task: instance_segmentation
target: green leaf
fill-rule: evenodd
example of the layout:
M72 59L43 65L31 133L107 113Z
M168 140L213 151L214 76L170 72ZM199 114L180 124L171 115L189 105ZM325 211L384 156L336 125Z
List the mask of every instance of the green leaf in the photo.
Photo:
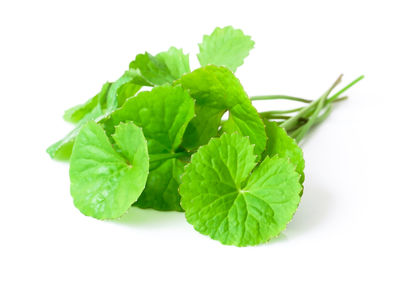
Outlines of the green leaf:
M169 85L154 87L151 91L143 91L136 96L127 100L123 107L117 110L112 114L111 118L113 125L118 125L120 122L131 121L142 128L148 142L150 154L170 153L177 149L180 144L187 125L194 115L194 101L183 88L179 86L173 87Z
M154 86L153 83L149 82L146 78L144 78L139 69L137 69L130 67L130 69L129 70L133 77L132 79L132 83L134 83L140 86L145 86L152 87Z
M157 54L156 57L159 61L164 63L168 69L169 72L175 80L180 78L183 74L190 72L189 61L189 56L188 54L184 54L182 49L178 49L174 47L171 47L168 51ZM173 82L169 82L167 83L171 83Z
M131 71L126 71L118 80L113 83L112 84L107 95L107 102L106 109L105 113L109 114L117 108L118 106L123 104L124 103L120 101L122 100L118 100L118 90L125 84L129 83L133 84L132 81L136 75L136 73ZM139 90L141 86L138 86L137 91ZM132 96L135 95L134 93Z
M223 115L225 113L225 109L218 109L210 107L203 105L195 104L195 111L196 115L188 125L185 133L183 139L183 147L190 150L194 150L200 146L206 144L210 139L212 137L216 135Z
M264 125L261 125L259 116L257 111L251 103L246 102L241 104L236 105L229 110L229 117L227 121L223 122L222 129L224 132L231 133L237 132L244 136L249 136L251 143L255 144L255 154L261 154L264 150L267 139L265 132Z
M237 67L243 64L243 60L249 55L249 51L254 47L254 41L251 40L250 36L246 36L240 29L235 29L230 26L222 28L216 28L211 35L204 35L202 44L199 44L200 51L197 56L201 65L205 66L209 64L213 64L219 66L225 66L234 72L236 71Z
M183 211L180 205L180 196L177 190L181 182L180 177L183 172L184 163L177 159L169 159L164 161L155 168L150 170L145 190L134 205L143 208L151 208L162 211Z
M248 97L239 81L229 69L212 65L208 65L183 76L176 84L181 84L196 101L196 116L190 123L184 136L183 145L185 148L193 150L202 145L207 144L210 138L217 135L222 116L227 111L229 111L229 119L224 125L224 131L229 133L238 132L244 136L249 136L251 143L255 145L255 153L260 155L265 148L266 142L266 136L263 123Z
M139 85L131 81L131 82L126 83L119 87L117 91L117 95L118 107L120 107L124 104L126 100L136 95L139 90L140 90L142 86Z
M112 125L117 125L121 122L131 121L143 129L144 134L148 143L148 150L150 155L154 155L167 154L172 156L181 144L183 135L189 122L194 117L194 101L184 89L179 86L173 87L169 85L155 87L150 91L145 91L132 98L128 99L124 105L113 113L109 121L105 123L109 132L112 133ZM145 189L137 205L143 208L150 207L159 210L182 210L179 203L180 199L178 191L179 177L182 172L183 165L181 161L172 157L166 160L162 163L152 163L148 181Z
M141 87L132 81L136 73L128 71L116 81L117 82L104 84L101 92L85 103L85 104L74 107L66 111L64 115L64 119L71 122L76 123L75 129L70 132L67 136L50 146L47 150L51 158L64 161L69 160L76 135L78 134L82 126L87 122L93 120L97 122L101 121L105 117L112 113L118 107L124 104L127 99L135 95Z
M189 63L189 56L184 54L182 50L174 47L171 47L168 51L160 53L154 56L146 52L145 54L138 54L135 59L135 60L130 63L130 69L138 71L139 77L137 80L141 79L146 82L149 82L154 85L162 85L166 83L171 83L175 80L181 77L184 73L190 72Z
M48 154L49 154L51 158L61 161L68 161L70 158L75 140L75 139L84 123L81 123L69 133L62 139L48 147L46 150Z
M84 214L99 219L111 219L116 218L124 214L127 210L138 198L144 189L149 169L149 158L147 150L146 141L140 128L131 123L121 124L116 129L114 140L121 151L123 156L115 150L109 140L104 131L99 125L94 122L90 121L81 129L78 135L72 152L70 164L71 196L73 197L75 206Z
M63 118L67 121L73 123L77 123L83 119L89 114L93 114L102 113L102 109L105 105L108 92L112 83L106 82L102 87L101 91L96 95L83 104L75 106L65 111ZM93 117L96 115L92 115L89 117Z
M263 155L273 157L274 155L278 155L282 158L288 158L292 164L296 165L296 171L301 175L300 182L302 185L305 177L304 173L305 161L304 161L302 149L297 145L296 141L287 134L285 130L277 125L276 122L269 121L265 121L266 132L268 137L266 149Z
M89 121L99 121L103 116L103 111L99 105L98 105L84 116L76 125L74 129L65 136L65 137L48 147L46 151L47 151L51 158L61 161L68 161L70 158L75 139L79 132L82 127Z
M299 180L299 175L288 160L276 156L272 158L268 157L256 168L256 156L253 151L254 147L250 143L248 139L237 134L224 134L219 138L211 139L208 145L202 147L192 157L191 163L185 168L180 189L180 193L182 197L181 204L185 212L188 222L192 224L197 231L225 244L240 246L256 245L263 243L276 236L283 230L291 219L299 204L301 187Z

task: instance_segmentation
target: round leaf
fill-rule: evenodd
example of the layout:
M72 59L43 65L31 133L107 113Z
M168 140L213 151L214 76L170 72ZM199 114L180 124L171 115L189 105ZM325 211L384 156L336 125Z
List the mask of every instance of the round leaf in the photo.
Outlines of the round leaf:
M299 180L299 175L288 160L276 156L272 158L266 157L262 163L256 167L254 149L247 138L236 134L224 134L219 138L210 140L209 144L200 148L198 152L192 156L192 161L185 169L180 187L181 203L189 223L199 232L208 235L224 244L242 246L255 245L263 243L276 236L283 230L291 219L296 210L300 200L299 194L301 187Z
M243 64L243 60L249 55L249 51L254 47L254 41L251 40L250 36L245 35L240 29L235 29L230 26L222 28L216 28L211 35L206 35L203 37L203 41L199 46L200 51L197 56L202 66L206 66L208 64L212 64L225 66L234 72L235 72L237 68Z
M117 127L114 135L114 139L118 148L118 152L111 144L103 129L97 123L90 121L81 130L76 138L71 157L70 166L71 194L74 200L74 204L83 214L100 219L109 219L116 218L124 214L131 205L137 200L144 189L149 169L149 157L147 151L147 144L141 129L132 123L121 124Z

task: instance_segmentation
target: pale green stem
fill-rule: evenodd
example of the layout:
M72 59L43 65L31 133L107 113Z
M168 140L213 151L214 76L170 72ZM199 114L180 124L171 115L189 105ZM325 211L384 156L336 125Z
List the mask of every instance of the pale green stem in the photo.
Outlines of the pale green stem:
M320 99L314 101L308 106L304 108L298 113L280 125L287 130L289 130L296 126L297 123L299 119L305 115L308 111L313 109L314 107L318 108L319 104L319 102L324 101L325 101L326 98L335 87L339 84L342 77L342 74L335 82L320 98ZM322 109L323 105L321 105Z
M305 103L310 103L313 101L307 99L296 97L285 95L262 95L258 96L254 96L250 97L250 101L267 100L283 99L288 100L297 101Z

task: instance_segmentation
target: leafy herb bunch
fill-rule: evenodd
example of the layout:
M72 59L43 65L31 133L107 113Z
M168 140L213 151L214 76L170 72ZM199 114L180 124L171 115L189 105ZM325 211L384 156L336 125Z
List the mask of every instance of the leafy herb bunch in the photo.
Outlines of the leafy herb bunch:
M344 99L340 95L363 77L360 77L332 96L331 91L339 84L340 78L316 101L281 95L259 96L249 98L234 73L254 46L254 42L240 30L229 27L216 28L212 34L204 36L197 56L202 67L192 71L189 67L189 57L182 50L173 47L154 56L148 53L138 54L125 73L115 82L104 84L100 92L85 103L69 109L64 113L64 120L75 124L75 128L64 138L46 149L51 157L58 160L70 160L71 193L75 205L83 214L99 219L114 219L120 217L132 206L167 211L184 211L188 221L198 231L225 244L240 246L257 245L277 236L286 226L296 211L303 191L304 173L304 161L301 148L297 144L312 127L324 120L328 116L334 102ZM252 100L267 100L285 99L303 102L309 104L295 109L258 112L252 104ZM151 87L150 91L139 92L144 86ZM227 120L222 120L224 113L228 113Z

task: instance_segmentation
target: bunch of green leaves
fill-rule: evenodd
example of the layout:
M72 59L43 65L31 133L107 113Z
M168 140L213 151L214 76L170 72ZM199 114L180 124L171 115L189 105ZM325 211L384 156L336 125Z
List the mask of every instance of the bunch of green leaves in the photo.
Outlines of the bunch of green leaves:
M298 143L313 125L320 123L328 116L333 103L343 99L340 95L362 78L361 77L330 97L331 92L340 79L316 101L283 95L274 95L249 97L234 74L255 43L240 30L229 27L216 28L211 35L204 36L197 56L201 67L192 71L189 66L189 56L180 49L173 47L154 56L148 53L140 54L131 62L127 71L115 82L105 83L99 93L84 103L67 110L64 115L65 120L74 124L74 129L65 137L46 149L53 159L70 161L71 194L75 205L83 214L100 219L112 219L120 217L132 206L167 211L184 211L188 221L198 231L225 244L240 246L256 245L267 241L282 232L297 209L303 190L305 160ZM252 104L252 100L288 99L310 104L296 109L258 112ZM139 92L145 86L151 90Z

